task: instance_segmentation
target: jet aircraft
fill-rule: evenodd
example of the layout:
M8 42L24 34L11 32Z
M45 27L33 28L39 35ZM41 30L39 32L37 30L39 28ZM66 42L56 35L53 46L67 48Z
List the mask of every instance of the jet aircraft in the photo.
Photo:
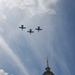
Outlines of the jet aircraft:
M23 26L25 25L20 25L22 26L18 28L21 28L22 30L25 29L27 28Z
M31 30L33 29L28 29L30 30L26 32L29 32L30 34L33 33L35 32Z
M39 27L34 29L39 31L38 32L43 29L40 28L40 26L37 26Z

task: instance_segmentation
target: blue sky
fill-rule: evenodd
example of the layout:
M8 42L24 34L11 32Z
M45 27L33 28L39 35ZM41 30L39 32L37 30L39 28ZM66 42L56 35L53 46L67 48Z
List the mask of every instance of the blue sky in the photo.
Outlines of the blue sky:
M31 75L29 74L36 75L42 75L45 70L46 64L46 59L45 59L48 55L49 60L49 64L52 72L56 75L74 75L75 73L75 65L74 67L75 59L74 61L75 54L74 56L75 50L75 33L74 35L75 29L74 30L75 26L74 27L75 20L75 8L75 1L71 0L45 0L15 0L12 1L8 0L0 0L0 75ZM26 26L26 30L23 31L19 29L19 26L22 24ZM31 35L27 33L27 29L28 31L31 27L35 32ZM38 33L35 29L38 26L40 26L43 30Z

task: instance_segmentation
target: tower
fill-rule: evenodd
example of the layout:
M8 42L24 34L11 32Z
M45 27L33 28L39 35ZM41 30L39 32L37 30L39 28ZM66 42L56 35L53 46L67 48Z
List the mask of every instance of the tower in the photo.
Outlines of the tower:
M45 75L54 75L50 70L49 64L48 61L48 57L47 60L47 67L45 69L46 71L42 74Z

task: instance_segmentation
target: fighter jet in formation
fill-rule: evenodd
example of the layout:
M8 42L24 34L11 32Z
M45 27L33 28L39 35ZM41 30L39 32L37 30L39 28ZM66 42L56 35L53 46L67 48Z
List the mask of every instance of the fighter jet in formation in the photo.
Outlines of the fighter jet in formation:
M31 30L33 29L28 29L30 30L26 32L29 32L30 34L33 33L35 32Z
M22 32L24 28L25 29L27 28L23 26L25 25L21 25L21 27L18 27L22 29Z
M38 33L41 29L42 30L39 25L38 28L35 28L36 31L37 29Z

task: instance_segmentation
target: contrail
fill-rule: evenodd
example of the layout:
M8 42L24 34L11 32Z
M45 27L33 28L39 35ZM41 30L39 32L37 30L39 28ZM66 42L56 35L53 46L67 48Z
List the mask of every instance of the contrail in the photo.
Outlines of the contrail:
M5 52L15 61L17 65L20 69L23 74L24 72L24 75L29 75L27 71L22 64L21 60L19 58L9 47L5 42L1 36L0 37L0 46L3 47Z

